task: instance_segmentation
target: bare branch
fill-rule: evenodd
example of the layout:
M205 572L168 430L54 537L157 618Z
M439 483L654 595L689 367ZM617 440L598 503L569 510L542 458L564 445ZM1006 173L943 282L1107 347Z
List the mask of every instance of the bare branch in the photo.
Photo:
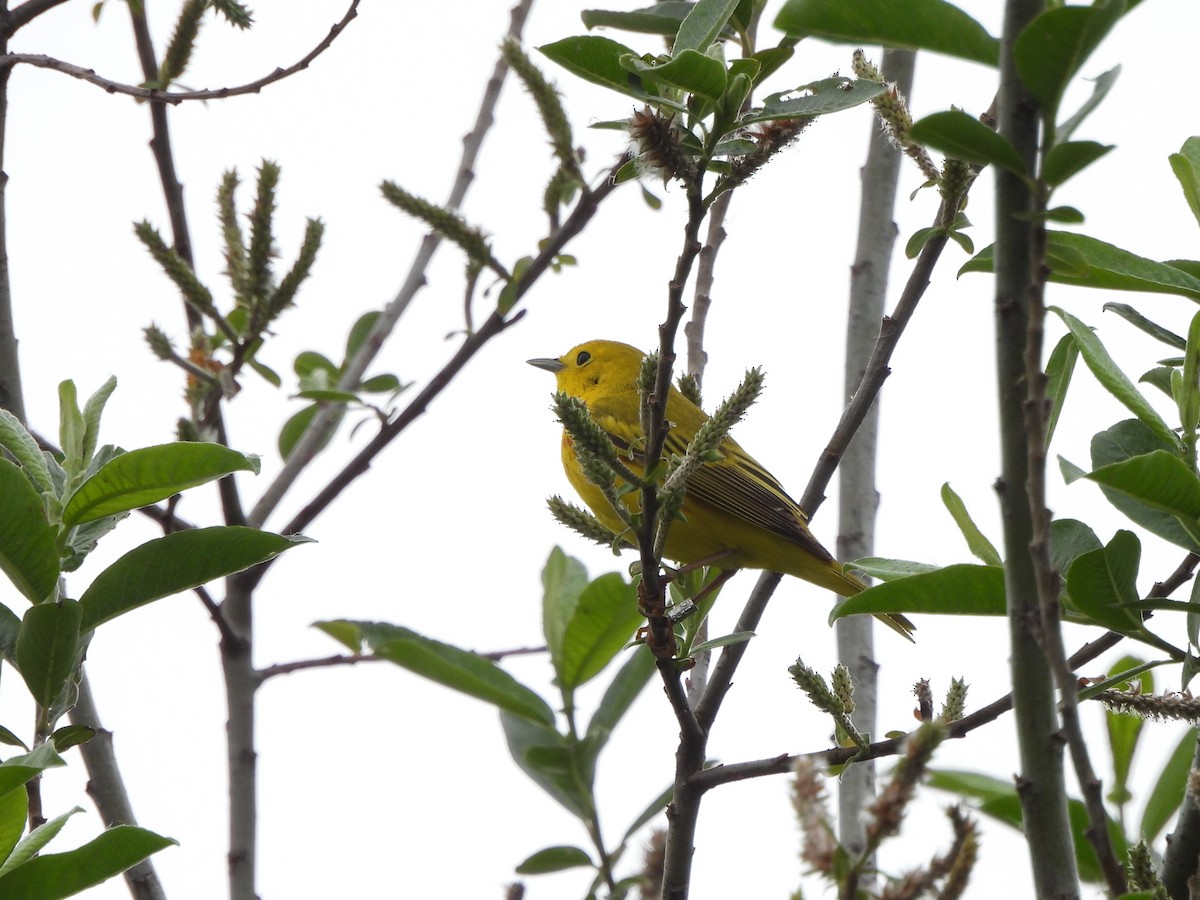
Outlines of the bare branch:
M349 8L341 20L331 27L329 34L299 61L285 68L277 68L268 75L243 85L207 90L173 92L131 85L100 76L93 70L42 54L6 54L0 57L0 70L9 69L20 63L57 71L100 87L109 93L121 94L139 99L175 105L185 101L221 99L235 96L258 93L265 87L289 77L305 69L326 50L356 16L359 0L352 0ZM24 8L20 7L14 11L14 16ZM35 0L30 0L25 6L31 6ZM43 0L43 6L53 5Z

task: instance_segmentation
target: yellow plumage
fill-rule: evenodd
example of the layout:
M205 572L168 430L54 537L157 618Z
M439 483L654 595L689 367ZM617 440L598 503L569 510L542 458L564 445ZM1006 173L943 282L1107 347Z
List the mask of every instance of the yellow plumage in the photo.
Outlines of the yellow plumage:
M722 569L764 569L795 576L847 597L860 592L866 586L847 572L810 533L804 513L775 478L729 437L720 445L721 459L703 464L687 479L682 519L671 523L664 556L683 564L713 559L713 564ZM592 419L607 432L630 469L641 476L643 459L635 451L640 444L639 399L636 382L644 354L630 345L597 339L581 344L557 359L534 359L529 363L556 373L558 390L585 402ZM566 430L562 438L562 459L569 481L602 524L617 534L627 527L600 490L583 473ZM666 453L681 455L708 415L673 387L667 399L666 417L670 424ZM902 616L879 616L882 621L909 638L913 625ZM621 500L632 510L639 508L638 492L629 492Z

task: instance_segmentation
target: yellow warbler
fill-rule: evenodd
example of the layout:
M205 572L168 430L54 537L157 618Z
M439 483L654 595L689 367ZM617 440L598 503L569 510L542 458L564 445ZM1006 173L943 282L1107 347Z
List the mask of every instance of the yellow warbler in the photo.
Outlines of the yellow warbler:
M792 575L847 597L861 592L866 586L842 567L808 530L806 515L775 478L728 436L720 445L720 459L703 463L687 478L682 518L670 524L664 555L684 565L706 560L725 570L744 568L763 569ZM639 416L640 400L636 384L644 354L629 344L596 339L577 346L561 357L528 360L531 365L556 373L558 390L585 403L592 419L606 432L630 470L640 476L644 472L638 449L642 439ZM567 476L582 499L606 528L620 535L628 528L599 488L585 476L569 434L563 430L562 459ZM666 417L670 424L665 452L681 456L708 415L673 387L667 400ZM878 617L909 639L914 626L902 615ZM633 512L640 508L639 492L631 491L620 500Z

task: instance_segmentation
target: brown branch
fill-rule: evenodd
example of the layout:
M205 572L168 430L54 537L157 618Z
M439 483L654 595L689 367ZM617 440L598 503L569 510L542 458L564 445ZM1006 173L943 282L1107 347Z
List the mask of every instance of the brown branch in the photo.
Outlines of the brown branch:
M905 736L874 742L861 750L856 747L836 747L795 755L784 754L766 759L711 767L694 776L694 787L703 792L723 784L764 776L790 774L799 759L818 760L830 766L845 764L853 760L867 760L897 755L903 744ZM978 728L995 720L1012 709L1012 694L1010 693L947 725L949 738L961 738ZM1123 640L1123 636L1113 632L1109 632L1080 648L1070 659L1070 666L1077 667L1093 660Z
M221 99L236 96L258 93L265 87L289 77L305 69L326 50L356 16L359 0L352 0L349 8L341 20L332 26L327 36L299 61L285 68L277 68L271 73L256 80L239 86L205 90L173 92L131 85L102 77L93 70L42 54L6 54L0 57L0 70L9 69L20 63L56 71L98 86L111 94L120 94L161 104L178 104L185 101ZM157 78L157 69L146 79Z
M258 670L258 683L261 684L273 677L311 669L336 667L368 662L387 661L386 657L376 656L368 654L339 654L326 657L302 660L268 666Z
M259 685L269 679L278 676L306 670L354 665L365 662L390 661L385 657L368 654L337 654L325 657L309 659L271 665L258 670ZM493 661L498 661L512 656L531 655L547 652L546 645L534 647L528 647L476 653L479 657Z

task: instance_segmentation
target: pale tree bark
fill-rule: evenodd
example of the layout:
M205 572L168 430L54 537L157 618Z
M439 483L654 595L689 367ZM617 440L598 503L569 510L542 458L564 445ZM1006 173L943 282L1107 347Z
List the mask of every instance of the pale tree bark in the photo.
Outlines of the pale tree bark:
M859 388L877 342L884 313L890 262L898 230L892 216L903 155L890 143L873 118L867 160L861 172L862 188L856 252L851 274L844 384L847 397ZM838 559L847 560L873 555L878 496L875 479L879 406L875 401L849 445L839 468L839 516ZM861 733L876 733L877 666L873 645L874 618L849 615L835 624L839 661L848 668L855 686L853 722ZM855 855L865 847L865 824L862 813L874 795L875 767L873 760L851 765L840 778L838 794L838 826L840 842ZM904 96L910 95L915 64L914 51L885 50L880 69Z

